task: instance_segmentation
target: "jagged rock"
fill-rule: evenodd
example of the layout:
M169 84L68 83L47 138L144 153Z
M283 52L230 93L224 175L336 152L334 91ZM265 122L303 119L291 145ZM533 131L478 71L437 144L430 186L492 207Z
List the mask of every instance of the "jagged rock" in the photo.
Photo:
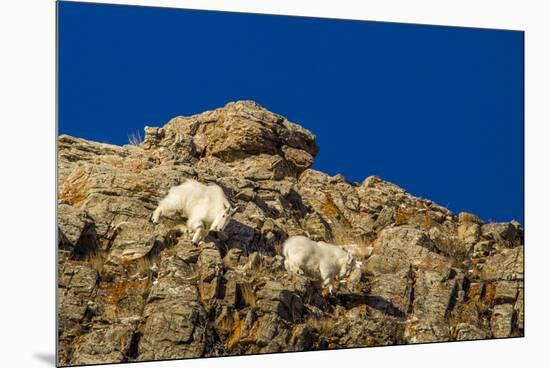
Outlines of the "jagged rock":
M286 345L286 341L289 336L289 332L286 325L283 322L281 318L278 314L267 314L259 318L259 325L255 342L260 349L259 351L263 353L270 353L279 351Z
M456 340L472 340L483 339L488 338L487 333L483 330L475 326L463 323L460 323L456 328Z
M89 265L69 260L65 260L59 267L58 284L58 330L60 347L59 352L60 359L68 363L71 359L71 354L72 350L71 345L74 339L82 335L86 330L85 325L87 322L87 312L90 305L93 301L97 290L98 272Z
M195 247L189 239L180 239L175 247L177 257L188 264L192 264L197 262L199 257L200 252L199 248Z
M134 260L142 258L151 251L157 240L152 224L147 221L137 219L139 220L126 221L117 225L117 233L112 242L111 242L108 262L117 264L130 262ZM147 237L142 234L152 234Z
M523 246L522 246L511 249L503 249L501 252L486 258L481 275L484 280L523 280L523 272L524 268L523 261Z
M136 360L168 359L173 356L186 357L201 356L205 348L206 324L206 313L200 302L200 294L197 286L198 272L194 264L189 264L175 254L167 254L166 258L162 260L159 271L159 278L152 285L143 314L145 321L138 332L140 336ZM178 243L177 247L184 247L185 243Z
M519 288L516 300L514 306L514 311L516 314L515 328L516 330L516 336L521 336L523 332L524 328L524 294L523 285L521 284Z
M59 313L62 320L66 319L72 321L81 321L84 317L89 301L93 300L96 289L98 276L98 272L88 265L69 261L64 263L60 269L60 273L58 280L60 290L59 293Z
M288 162L297 162L296 168L307 168L313 159L308 159L307 155L314 157L318 151L313 134L299 126L290 122L282 117L266 110L252 101L241 101L234 103L230 103L224 108L191 117L178 117L171 120L162 130L162 134L159 139L159 130L148 129L145 140L150 148L150 142L161 142L164 137L183 136L192 137L192 142L201 156L215 156L226 162L231 162L262 154L278 156L285 161L285 151L282 147L287 146L286 154L289 158ZM287 148L293 148L292 152Z
M224 267L229 268L236 268L236 267L244 265L244 264L241 260L245 259L243 250L238 248L233 248L228 251L223 260L224 266Z
M499 304L510 303L514 303L516 300L519 292L520 282L516 281L498 281L496 284L496 288L494 297L495 303Z
M305 351L310 350L315 340L315 336L314 329L306 325L297 325L294 329L289 341L290 346L292 346L294 351Z
M136 323L120 323L102 326L104 325L95 326L92 331L79 337L74 343L76 347L70 364L77 365L84 365L97 364L114 363L124 361L129 354L131 354L130 349L133 335Z
M174 161L174 163L183 163L196 162L198 154L191 136L178 134L178 132L174 130L152 127L145 127L145 137L141 147L149 151L157 152L163 160Z
M513 306L510 304L502 304L494 307L491 319L491 327L494 337L499 338L512 336L511 335L513 327Z
M483 221L477 216L473 214L466 212L460 212L458 216L458 219L460 224L467 223L471 223L481 225L483 225Z
M516 225L512 221L508 223L492 223L486 224L481 227L481 233L484 238L491 239L497 242L500 242L509 247L517 246L522 244L522 240L523 236L521 229Z
M146 360L171 359L171 357L188 358L200 356L204 353L205 345L204 337L205 335L206 316L204 312L198 304L186 302L184 300L173 299L168 303L150 309L143 331L143 335L139 342L139 360Z
M494 241L490 240L485 240L477 243L473 248L473 250L472 257L477 258L486 257L493 254L493 249Z
M366 299L366 303L371 309L371 313L376 316L385 315L400 317L405 316L408 311L411 300L411 280L409 280L409 269L402 268L397 271L388 269L384 269L385 272L375 275L370 284L370 290Z
M423 231L409 225L386 228L379 235L374 245L373 255L369 259L367 267L375 274L379 271L383 273L394 272L403 269L408 269L411 265L417 267L442 273L447 271L450 264L450 260L438 253L435 245L427 234Z
M85 211L79 209L69 205L63 204L58 205L58 217L59 249L67 250L77 257L82 257L96 250L99 246L94 222Z
M459 278L454 271L451 271L451 276L442 278L442 274L439 272L420 270L416 270L414 276L414 299L412 305L412 311L418 320L412 323L408 324L405 339L410 342L416 343L425 342L445 341L449 339L450 329L445 319L449 310L453 308L455 301Z
M201 249L197 263L199 274L199 290L202 302L207 306L207 310L211 308L214 302L220 295L220 290L222 281L223 267L223 262L219 250L211 244L207 244Z
M395 210L391 207L384 207L379 213L375 222L374 225L377 229L382 229L390 225L394 222Z
M523 231L517 222L484 224L477 216L463 211L457 216L430 200L414 197L401 188L372 175L360 184L310 169L318 150L314 134L251 101L240 101L190 117L176 117L162 127L146 127L144 141L138 145L116 146L63 135L59 137L59 224L59 364L92 364L291 351L522 336L524 327L523 280ZM183 219L175 215L154 226L148 218L171 187L189 178L220 185L231 202L239 208L222 234L211 233L199 246L193 245ZM352 271L346 283L335 282L336 295L329 296L318 281L286 272L281 248L286 237L300 234L341 245L364 263Z
M299 295L278 282L268 281L256 292L258 299L257 305L262 313L275 313L287 321L296 321L300 320L304 309L303 301Z
M457 234L458 238L465 246L465 248L469 248L473 244L477 243L480 238L481 234L481 229L480 225L476 223L467 222L465 223L460 223L457 230Z

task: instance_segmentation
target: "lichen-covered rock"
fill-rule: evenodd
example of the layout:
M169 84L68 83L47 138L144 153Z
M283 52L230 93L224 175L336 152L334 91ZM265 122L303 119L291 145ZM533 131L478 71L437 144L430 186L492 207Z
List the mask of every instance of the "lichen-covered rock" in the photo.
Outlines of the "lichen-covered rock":
M58 331L60 347L58 352L61 360L68 364L71 360L73 350L72 345L73 340L86 332L86 324L90 322L88 311L96 296L98 276L98 272L87 264L66 259L63 261L64 256L60 256L60 261L63 262L59 265L57 302L58 308Z
M60 204L58 207L58 226L59 248L70 252L77 257L81 257L94 251L99 246L94 222L86 212L70 205Z
M414 197L400 187L371 175L361 183L350 182L341 175L331 176L310 168L318 151L314 134L251 101L237 101L222 108L189 117L176 117L162 127L146 127L144 141L138 145L117 146L66 136L59 136L58 270L59 356L61 365L107 363L368 346L522 336L524 327L523 280L523 231L518 223L485 223L473 214L463 212L457 215L427 199ZM188 178L220 185L230 200L239 207L222 234L211 233L199 247L193 245L180 217L173 216L154 226L149 220L151 213L170 188ZM330 297L317 281L285 272L282 251L283 240L292 235L303 235L341 245L362 261L362 267L352 271L346 283L335 282L336 295Z
M130 351L133 335L136 327L136 323L132 321L126 321L121 323L104 325L96 325L89 333L79 336L74 343L76 348L72 356L71 364L76 365L82 365L112 363L124 361L133 353Z

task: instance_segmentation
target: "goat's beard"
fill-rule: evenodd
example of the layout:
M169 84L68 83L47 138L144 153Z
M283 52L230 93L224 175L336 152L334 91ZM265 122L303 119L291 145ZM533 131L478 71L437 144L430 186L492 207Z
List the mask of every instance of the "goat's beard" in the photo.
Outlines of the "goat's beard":
M356 263L354 258L350 256L347 257L349 257L346 261L346 262L341 269L340 274L340 278L346 278L350 275L352 271L355 266L355 262Z
M228 221L227 220L225 217L227 215L223 214L222 215L218 215L215 219L212 224L211 229L217 232L222 232L225 227Z
M348 277L351 272L351 268L349 264L346 263L342 268L339 274L339 277L340 279L344 279Z

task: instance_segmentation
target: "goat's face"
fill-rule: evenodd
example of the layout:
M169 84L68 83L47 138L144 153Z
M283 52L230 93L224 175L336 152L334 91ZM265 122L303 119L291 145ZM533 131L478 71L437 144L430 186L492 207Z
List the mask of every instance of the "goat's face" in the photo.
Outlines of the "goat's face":
M237 208L235 207L227 207L223 212L218 215L212 224L212 228L211 229L217 232L222 232L229 222L231 218L232 215L236 212Z

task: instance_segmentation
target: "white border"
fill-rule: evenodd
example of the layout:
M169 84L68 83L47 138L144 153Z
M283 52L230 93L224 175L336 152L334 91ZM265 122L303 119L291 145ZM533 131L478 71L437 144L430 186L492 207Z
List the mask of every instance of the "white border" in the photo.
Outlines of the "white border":
M329 367L343 365L449 367L482 366L511 367L547 361L545 350L548 331L547 292L547 261L550 257L547 232L548 212L548 153L549 97L548 93L550 61L546 1L440 0L331 1L311 0L240 0L210 1L206 0L108 1L97 0L102 3L118 3L324 17L526 30L526 316L526 337L522 339L360 349L326 352L266 355L261 356L148 363L140 363L131 367L232 367L265 367L294 366ZM54 68L54 2L50 0L13 0L2 2L0 16L1 53L0 58L0 89L2 93L1 121L2 125L0 146L2 159L1 202L2 281L3 285L0 314L3 323L0 328L1 347L0 365L5 367L24 366L29 367L50 366L55 344L54 317L54 279L55 193ZM125 367L129 365L108 365L114 367Z

